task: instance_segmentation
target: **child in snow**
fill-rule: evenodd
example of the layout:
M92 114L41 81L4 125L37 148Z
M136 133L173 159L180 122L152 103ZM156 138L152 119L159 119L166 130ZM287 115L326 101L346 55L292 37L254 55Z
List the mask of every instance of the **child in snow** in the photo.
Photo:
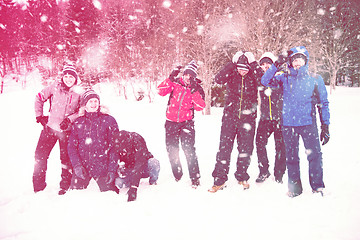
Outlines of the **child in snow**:
M329 103L324 82L321 76L312 74L308 72L309 54L305 47L301 46L290 49L287 57L280 55L278 59L268 70L261 79L262 84L266 86L273 87L281 86L283 89L283 110L282 129L286 150L286 163L288 171L288 193L289 197L296 197L302 193L302 185L300 175L299 158L298 154L299 148L299 138L301 135L307 154L307 158L309 162L309 178L311 187L314 193L319 193L323 194L324 184L323 179L322 156L320 142L321 140L324 146L330 139L329 128L329 121L330 117L329 108ZM321 129L320 140L316 122L316 104L320 104L319 113L320 113ZM290 73L278 75L275 75L279 67L285 63L289 66Z
M270 176L269 167L269 162L266 147L268 140L272 133L274 133L275 147L275 156L274 173L275 181L282 184L282 179L286 169L285 145L283 140L281 128L282 106L283 97L282 92L282 87L274 88L259 86L260 106L260 118L257 129L256 138L256 149L258 160L258 165L260 172L256 182L259 183L263 182ZM259 61L260 68L261 67L265 73L275 61L276 57L270 52L266 52L261 57Z
M199 83L202 82L196 78L197 74L197 66L195 61L191 61L186 67L183 73L183 76L179 78L175 78L180 72L180 67L173 70L169 77L158 86L159 95L163 96L170 95L167 108L166 115L165 132L166 130L166 147L175 180L178 181L182 178L183 172L179 157L179 141L181 141L182 148L185 154L188 166L189 174L192 185L195 189L200 183L200 173L196 154L195 143L194 110L201 111L205 106L205 94Z
M115 152L112 144L113 136L119 131L116 119L106 113L106 108L100 106L100 97L94 90L88 90L83 94L81 103L82 107L81 112L84 111L82 116L78 118L74 121L69 139L68 150L69 156L74 170L74 174L71 183L71 189L86 189L91 179L95 179L99 187L100 191L112 191L119 192L114 183L118 166L117 160L118 158Z
M42 124L44 128L41 133L38 142L35 152L35 163L33 175L33 184L34 192L38 192L44 190L46 186L46 179L47 161L52 150L57 141L59 141L60 151L60 157L62 169L59 195L64 195L69 188L72 176L72 166L67 151L68 139L70 132L70 125L78 116L78 112L80 104L80 96L82 92L81 88L77 87L78 80L78 75L74 67L70 65L65 65L62 72L61 82L56 82L45 88L35 96L35 109L36 121ZM49 100L50 104L49 116L44 116L43 111L44 103Z
M149 152L144 139L140 134L134 132L130 132L122 130L114 135L114 151L118 154L119 160L119 165L118 172L119 176L116 178L115 183L118 188L129 187L128 194L128 201L132 201L136 200L137 196L137 188L139 187L140 179L143 178L149 178L149 185L156 185L160 169L160 164L158 160L154 158L152 154Z
M248 181L249 177L247 170L250 164L250 159L252 154L256 123L258 101L257 96L258 87L263 71L255 60L254 55L250 52L245 52L239 51L233 57L232 61L226 64L215 77L215 81L220 84L227 84L227 94L223 114L220 138L219 150L216 156L216 163L212 175L214 178L214 185L208 191L214 193L224 188L226 183L229 170L231 154L235 138L236 138L238 147L237 169L235 173L235 177L240 185L245 189L249 189L249 185Z

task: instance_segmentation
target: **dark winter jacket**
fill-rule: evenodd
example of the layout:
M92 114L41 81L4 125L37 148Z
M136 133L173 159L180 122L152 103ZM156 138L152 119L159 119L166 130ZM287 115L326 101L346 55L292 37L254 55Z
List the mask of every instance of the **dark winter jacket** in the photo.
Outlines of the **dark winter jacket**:
M35 116L37 117L43 115L43 110L44 104L48 99L50 102L49 117L48 121L47 126L57 131L62 131L60 128L60 124L65 118L69 118L72 122L79 116L78 112L80 105L80 97L83 91L82 87L75 85L69 89L69 88L65 86L63 82L55 82L44 89L36 95L35 102ZM70 130L70 128L66 130Z
M130 185L138 187L141 177L143 171L147 168L148 164L148 160L154 156L148 151L144 138L139 134L134 132L130 132L122 130L118 133L114 135L114 149L119 159L120 167L127 170L125 171L130 173Z
M268 69L260 81L266 86L273 87L283 87L283 126L301 126L310 125L313 123L315 114L315 105L318 103L321 109L320 114L321 124L329 124L330 115L329 110L329 102L327 96L327 91L323 80L321 76L308 73L308 64L309 54L305 47L291 48L292 53L301 52L307 56L307 60L305 65L296 70L291 66L289 66L290 73L274 76L277 70L274 64Z
M117 157L112 146L113 133L114 135L119 131L116 120L110 115L99 112L91 113L85 112L85 115L76 119L73 124L71 133L69 138L68 153L71 161L74 168L80 165L86 169L90 177L102 177L106 176L108 172L116 172L118 164L117 163Z
M226 119L238 120L239 119L255 119L257 115L257 108L258 100L257 96L258 86L260 83L260 79L263 73L263 71L260 67L256 62L250 64L250 71L243 77L237 72L236 65L230 62L225 65L215 77L216 83L221 84L226 84L226 95L224 111L224 115L223 122L225 118Z
M174 122L182 122L187 121L193 119L194 115L194 110L201 111L205 106L205 102L203 97L199 91L204 91L199 84L197 86L199 90L193 93L191 93L190 85L186 86L182 79L183 78L176 79L177 81L173 82L168 78L158 86L159 95L164 96L170 93L170 96L166 114L167 119Z
M260 105L260 120L275 120L280 121L282 116L283 92L282 88L273 88L262 86L259 87Z

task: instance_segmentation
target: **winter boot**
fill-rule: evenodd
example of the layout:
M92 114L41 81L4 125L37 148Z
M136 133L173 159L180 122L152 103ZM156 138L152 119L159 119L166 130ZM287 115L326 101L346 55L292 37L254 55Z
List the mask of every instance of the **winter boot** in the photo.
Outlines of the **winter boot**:
M192 188L196 189L199 185L200 187L200 183L199 179L194 179L190 180L192 181Z
M58 193L58 195L63 195L68 191L64 189L60 189Z
M214 193L220 190L222 190L226 187L225 182L224 184L217 186L219 185L213 185L211 189L208 190L209 192Z
M319 196L324 196L324 188L317 188L316 190L312 190L313 193L316 194L321 195Z
M282 178L284 177L281 175L277 176L275 176L275 181L278 183L282 184L283 182Z
M249 185L248 181L239 181L238 183L241 185L243 185L243 189L246 190L250 188L250 183Z
M302 190L302 185L301 180L297 180L299 181L289 181L288 186L289 191L288 191L287 195L292 198L295 197L296 197L302 194L303 188Z
M257 179L256 180L257 183L261 183L265 181L270 175L270 173L268 172L264 173L260 173Z

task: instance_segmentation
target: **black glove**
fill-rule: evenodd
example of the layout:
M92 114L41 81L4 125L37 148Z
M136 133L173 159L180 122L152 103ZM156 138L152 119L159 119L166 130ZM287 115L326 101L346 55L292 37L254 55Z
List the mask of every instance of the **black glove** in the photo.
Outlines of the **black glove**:
M60 124L60 129L62 130L66 130L69 126L71 122L69 118L65 118Z
M190 89L192 94L198 91L200 87L195 78L191 77L190 80Z
M330 137L329 129L329 125L325 124L322 124L321 127L320 141L322 142L322 145L324 145L329 141Z
M74 169L75 175L80 178L83 179L85 179L85 171L84 167L83 167L79 165L80 166L76 166Z
M40 116L36 117L36 122L39 123L40 123L45 127L48 121L48 116Z
M110 183L114 182L115 178L115 173L113 172L108 172L106 179L106 184L112 184Z
M288 61L288 57L282 54L280 55L279 56L277 60L276 60L274 64L276 68L278 68L286 62Z
M177 74L179 74L182 67L183 66L177 66L171 73L169 77L169 78L171 81L175 81L175 77L179 75Z
M128 202L133 201L135 201L137 196L137 188L133 187L130 187L129 191L128 189Z

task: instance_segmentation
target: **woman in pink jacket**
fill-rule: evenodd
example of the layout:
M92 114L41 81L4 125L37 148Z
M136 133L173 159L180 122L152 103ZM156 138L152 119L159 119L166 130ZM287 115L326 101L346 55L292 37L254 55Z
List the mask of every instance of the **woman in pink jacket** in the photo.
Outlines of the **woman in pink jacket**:
M182 77L176 78L180 71L181 66L174 70L167 79L158 86L159 95L164 96L170 94L166 114L166 121L165 125L166 135L166 146L173 174L177 182L182 178L183 173L179 155L179 142L181 141L182 148L185 154L188 166L189 174L193 188L195 188L200 185L200 175L195 146L194 111L201 111L205 106L205 93L200 85L201 81L196 78L197 74L197 66L195 61L191 61L184 71Z
M60 82L55 82L44 89L36 95L35 102L35 109L36 121L42 124L44 127L39 138L35 153L35 162L33 176L33 184L34 192L38 192L44 190L46 186L46 181L47 161L50 154L57 141L59 141L60 151L60 157L62 169L59 195L64 195L70 186L72 175L72 166L67 151L68 139L70 132L70 124L79 116L78 112L80 104L80 97L82 92L82 88L76 88L78 80L78 76L74 67L66 64L62 72L62 77ZM43 111L44 103L49 100L50 104L49 116L44 116Z

